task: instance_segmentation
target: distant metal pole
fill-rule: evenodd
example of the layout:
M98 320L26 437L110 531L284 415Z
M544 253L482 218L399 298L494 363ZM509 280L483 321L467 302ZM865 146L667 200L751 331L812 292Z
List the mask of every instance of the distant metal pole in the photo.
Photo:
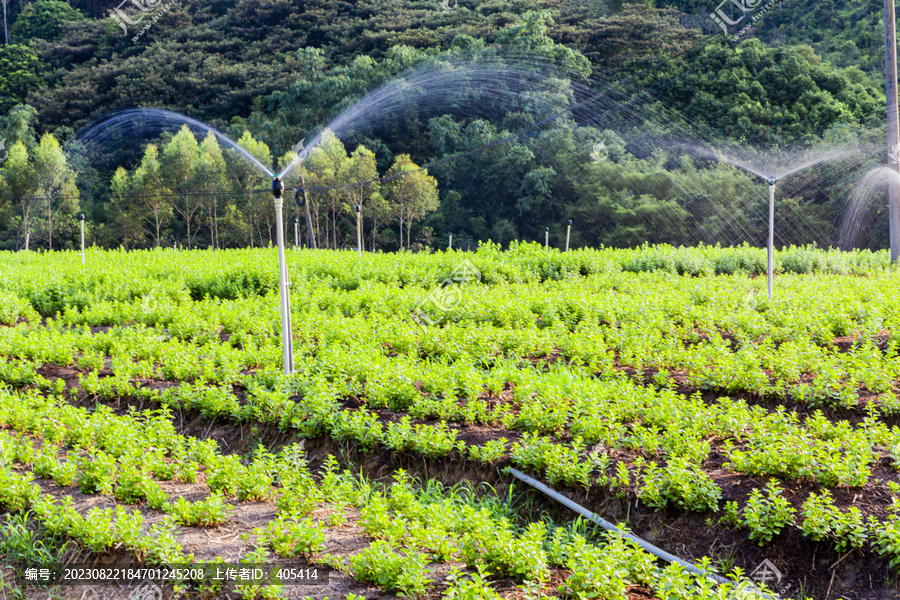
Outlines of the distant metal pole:
M568 221L567 228L566 241L565 248L565 252L569 252L569 246L571 229L572 223L571 219L569 220Z
M84 266L85 263L85 218L84 214L80 214L80 228L81 250L81 261Z
M545 227L545 250L549 250L549 227Z
M362 253L361 223L361 209L360 205L356 205L357 225L357 232L358 252L358 256L361 257Z
M285 375L290 375L293 371L292 335L289 321L290 317L288 281L287 280L288 275L285 258L284 243L283 217L282 213L284 184L280 178L276 177L273 181L272 188L276 217L276 234L278 251L281 306L281 315L283 358L283 369Z
M452 250L452 234L449 234L448 250Z
M27 231L26 233L25 244L25 251L29 251L30 231Z
M295 249L300 247L299 246L299 231L298 218L295 217L294 222L295 244Z
M768 298L771 299L773 292L773 276L774 242L774 198L776 181L774 178L769 180L769 221L768 236L767 259L767 272Z
M891 169L900 170L900 135L900 118L898 118L898 73L897 62L895 0L884 0L886 91L887 121L887 138ZM900 182L895 178L888 183L889 197L889 229L891 261L896 263L900 258Z

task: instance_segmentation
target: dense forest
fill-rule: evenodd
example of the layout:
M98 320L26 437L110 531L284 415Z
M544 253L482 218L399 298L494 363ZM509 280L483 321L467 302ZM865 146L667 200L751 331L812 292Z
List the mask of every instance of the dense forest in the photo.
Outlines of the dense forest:
M75 244L78 214L85 213L91 244L136 248L177 243L187 247L267 246L274 238L269 181L211 134L177 127L144 139L129 139L101 157L78 154L76 132L109 112L133 108L167 109L197 119L228 134L257 159L276 170L290 161L299 140L319 140L287 182L289 188L309 187L308 205L291 205L303 240L309 240L304 209L310 208L311 237L320 248L356 246L355 206L361 206L365 247L386 250L443 246L451 233L457 246L471 246L482 240L543 239L545 229L558 245L571 218L573 245L631 246L646 242L763 244L766 194L758 177L729 164L686 152L675 140L694 139L756 150L822 147L835 140L872 139L884 112L882 6L863 0L778 2L737 39L723 34L707 15L717 6L698 0L628 2L624 0L520 1L371 0L351 3L320 0L233 0L115 3L98 0L12 0L6 14L6 42L0 54L0 248L65 248ZM448 105L417 105L347 132L324 129L335 116L398 75L430 68L465 69L487 55L501 61L516 53L556 65L555 75L519 88L499 76L495 85L506 93L503 103L485 101L498 91L465 89ZM872 156L801 173L785 181L777 216L792 224L778 231L779 244L837 243L854 183L875 160ZM883 246L886 231L877 206L860 245ZM591 94L609 88L601 102Z

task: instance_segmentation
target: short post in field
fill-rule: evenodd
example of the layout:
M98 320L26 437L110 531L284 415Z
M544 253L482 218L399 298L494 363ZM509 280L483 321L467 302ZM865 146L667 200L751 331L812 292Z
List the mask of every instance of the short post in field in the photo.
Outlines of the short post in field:
M80 213L80 231L81 253L81 260L83 266L85 263L85 215Z
M565 252L569 252L570 232L571 234L572 219L568 220L567 229L565 248Z
M545 227L545 250L549 250L549 227Z
M449 234L448 249L448 250L452 250L452 234Z
M26 233L24 250L27 251L29 250L30 232L31 231L27 231Z
M281 320L283 355L283 370L285 375L290 375L293 371L292 331L291 332L288 281L288 273L285 260L283 216L282 212L284 184L280 177L273 178L272 190L276 215L276 231L279 265L279 276L281 304Z
M294 220L295 245L295 249L300 247L299 246L299 227L298 218L295 217Z
M362 243L361 230L362 226L361 207L360 205L356 205L357 234L358 256L362 256Z

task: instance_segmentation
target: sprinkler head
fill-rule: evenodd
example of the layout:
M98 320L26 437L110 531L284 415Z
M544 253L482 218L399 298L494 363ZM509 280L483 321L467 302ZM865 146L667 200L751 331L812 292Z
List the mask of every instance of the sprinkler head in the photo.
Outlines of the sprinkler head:
M777 180L774 178L770 178L768 181L768 185L770 186L774 186L775 185Z
M79 219L83 221L85 220L85 216L84 214L80 214L79 218L81 218Z
M356 205L356 212L359 213L360 211L360 205Z
M284 190L284 183L280 177L276 177L273 179L272 188L273 196L276 198L281 198Z
M572 220L570 218L568 221L568 225L571 225L572 224Z

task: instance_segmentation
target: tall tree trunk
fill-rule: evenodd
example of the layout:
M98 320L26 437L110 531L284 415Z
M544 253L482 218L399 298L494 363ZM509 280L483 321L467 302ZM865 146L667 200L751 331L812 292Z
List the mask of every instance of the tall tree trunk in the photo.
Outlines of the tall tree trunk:
M307 231L309 243L309 247L314 250L316 246L311 217L310 210L309 200L306 188L305 177L301 174L300 178L301 184L301 188L304 204L304 208L307 227ZM296 200L296 193L295 198Z
M217 198L214 202L214 217L215 231L216 249L221 249L220 241L218 225L217 204Z
M319 213L319 209L318 204L315 210L316 216L316 236L317 242L320 238Z

